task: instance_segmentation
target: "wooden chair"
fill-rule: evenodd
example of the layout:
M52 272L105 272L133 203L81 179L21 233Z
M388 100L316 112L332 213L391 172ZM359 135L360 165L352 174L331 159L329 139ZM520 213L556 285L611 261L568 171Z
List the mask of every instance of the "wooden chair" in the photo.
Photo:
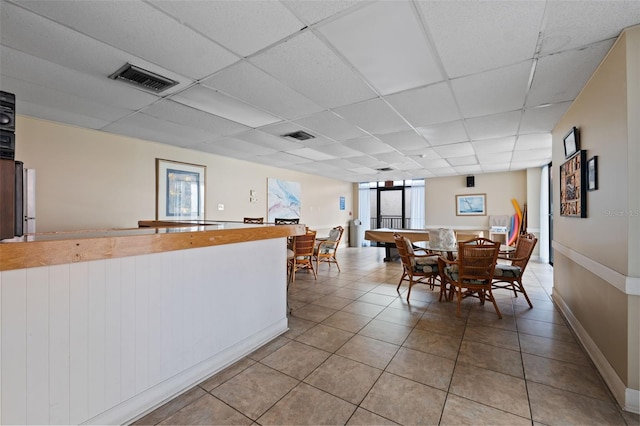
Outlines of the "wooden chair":
M498 259L507 261L510 263L497 263L495 270L493 284L493 289L509 289L513 291L516 298L518 292L523 294L531 309L533 306L522 283L522 277L538 240L533 234L525 234L518 237L515 251L509 256L499 256Z
M256 218L248 217L244 217L244 223L257 224L263 224L264 222L264 218L262 217Z
M339 272L340 268L336 257L336 253L345 229L341 226L336 226L329 232L329 236L326 240L322 240L318 242L314 250L316 262L316 270L319 270L319 266L321 262L327 262L330 268L331 263L335 263Z
M274 221L275 225L282 225L299 224L299 218L275 218Z
M451 285L449 299L453 299L453 291L457 296L457 317L461 315L461 302L464 297L478 297L483 305L486 299L492 302L499 318L503 318L492 293L492 284L495 268L500 247L500 243L484 238L476 238L470 241L458 243L458 259L454 261L440 257L438 261L442 283L441 296L445 292L445 285Z
M291 279L291 283L295 282L295 275L297 271L304 269L311 270L316 280L317 278L317 273L313 264L316 231L309 231L304 235L299 235L294 237L292 246L293 256L288 260L289 264Z
M403 273L397 287L398 292L403 281L407 281L409 285L407 296L407 301L409 299L412 287L416 284L424 284L429 285L432 290L435 285L439 285L438 280L439 275L438 260L439 256L430 254L416 254L413 245L409 239L395 232L393 236L403 267Z

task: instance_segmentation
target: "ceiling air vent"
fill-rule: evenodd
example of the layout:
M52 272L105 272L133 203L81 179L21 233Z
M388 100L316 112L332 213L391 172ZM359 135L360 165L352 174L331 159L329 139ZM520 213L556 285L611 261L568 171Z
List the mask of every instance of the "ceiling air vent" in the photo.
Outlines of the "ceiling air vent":
M288 137L293 138L299 140L306 140L311 139L316 137L304 131L298 131L291 133L283 135L282 136L284 137Z
M378 171L384 172L389 171L395 170L393 168L389 167L384 167L376 169Z
M165 90L179 83L178 82L127 63L114 73L108 77L115 80L122 80L143 89L157 93Z

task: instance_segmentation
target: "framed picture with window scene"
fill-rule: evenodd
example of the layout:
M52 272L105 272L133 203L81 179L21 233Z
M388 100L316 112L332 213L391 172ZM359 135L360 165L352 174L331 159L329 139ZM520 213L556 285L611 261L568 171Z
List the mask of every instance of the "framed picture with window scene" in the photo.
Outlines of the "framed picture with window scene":
M598 189L598 156L593 156L588 160L587 165L588 182L587 189L588 191L592 191Z
M576 153L580 148L579 132L577 127L572 127L572 129L564 136L563 141L565 157L566 159L570 157Z
M586 192L587 184L586 155L586 151L581 150L576 153L560 166L560 216L585 218L587 217Z

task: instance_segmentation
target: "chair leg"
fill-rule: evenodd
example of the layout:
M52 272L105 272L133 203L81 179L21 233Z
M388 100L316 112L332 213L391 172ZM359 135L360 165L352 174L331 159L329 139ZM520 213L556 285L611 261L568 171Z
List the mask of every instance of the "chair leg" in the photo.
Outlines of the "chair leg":
M489 296L498 315L499 319L502 319L502 315L498 307L492 292L491 288L489 288L488 291Z
M513 284L516 284L517 283L519 291L521 291L522 292L530 307L531 308L533 308L533 306L524 287L520 281L517 281Z
M456 312L457 317L460 317L461 315L461 308L462 292L461 287L457 287L456 289L457 297L457 314Z
M409 299L411 291L413 284L413 278L414 277L410 276L409 287L407 295L407 301L409 301Z

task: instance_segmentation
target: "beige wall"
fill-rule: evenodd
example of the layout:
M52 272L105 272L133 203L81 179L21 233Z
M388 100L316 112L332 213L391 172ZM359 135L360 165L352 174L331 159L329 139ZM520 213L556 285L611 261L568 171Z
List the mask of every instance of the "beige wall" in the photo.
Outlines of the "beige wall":
M426 227L455 227L465 229L488 229L489 223L487 218L491 215L505 215L512 216L516 213L511 200L515 198L522 210L527 202L527 172L523 171L475 175L475 186L471 188L466 188L466 176L457 176L426 179L425 191ZM463 195L466 194L486 194L487 216L456 216L456 202L455 195ZM529 210L530 214L539 217L539 212Z
M639 383L639 337L640 324L636 310L640 305L638 287L638 268L640 229L638 182L639 151L638 104L640 100L640 26L623 34L606 57L583 90L553 131L553 170L556 174L564 160L562 138L573 125L580 129L581 149L587 150L587 158L598 155L598 190L587 193L587 219L561 217L559 213L559 183L554 181L554 259L554 297L564 309L578 333L619 402L625 406L625 391L628 404L638 406L632 395L638 395ZM612 378L609 370L615 372L622 384L622 390L616 387L616 377Z
M23 161L26 167L35 169L37 174L36 203L38 232L109 228L136 227L138 219L155 219L155 158L207 165L206 200L206 218L210 220L241 220L245 216L267 216L267 178L276 178L301 183L301 222L325 234L333 226L347 224L352 204L352 184L326 178L280 169L152 142L18 116L16 132L16 159ZM257 203L249 202L249 193L252 189L257 191ZM339 196L346 198L346 211L339 210ZM224 211L217 211L218 204L224 204Z

